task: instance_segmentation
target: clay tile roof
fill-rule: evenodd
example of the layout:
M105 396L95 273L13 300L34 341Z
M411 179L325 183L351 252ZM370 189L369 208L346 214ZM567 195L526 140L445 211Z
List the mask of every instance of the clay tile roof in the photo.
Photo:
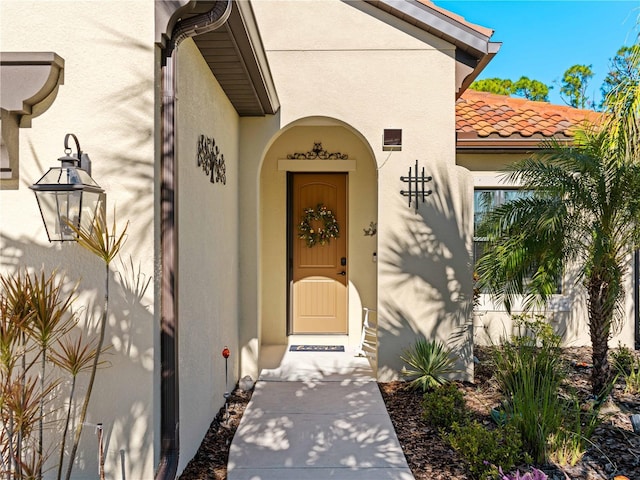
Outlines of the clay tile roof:
M456 129L459 134L464 134L468 138L473 136L482 138L491 136L500 138L553 137L568 138L572 137L576 128L585 122L596 123L601 116L597 112L558 105L553 105L546 102L539 102L471 90L466 90L456 104Z

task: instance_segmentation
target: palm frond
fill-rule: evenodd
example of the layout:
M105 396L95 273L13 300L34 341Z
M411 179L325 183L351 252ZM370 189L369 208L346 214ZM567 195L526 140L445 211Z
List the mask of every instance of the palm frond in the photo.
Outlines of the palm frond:
M90 371L95 358L98 353L95 339L90 342L85 342L80 334L79 335L75 341L70 338L61 339L58 343L55 349L50 352L49 359L56 365L64 370L69 372L73 377L84 371Z
M604 100L605 121L604 128L608 132L608 147L615 157L626 163L640 163L640 48L637 44L633 46L629 58L629 70L632 74L621 78L620 82L611 90Z
M91 226L78 228L70 223L68 224L78 236L78 244L92 253L102 260L108 266L121 250L126 240L127 236L126 232L130 222L126 223L122 231L118 234L115 220L116 216L114 209L114 219L110 228L107 224L106 215L102 209L95 218Z
M476 266L479 276L478 284L481 289L487 291L510 311L516 296L524 295L526 307L544 304L551 294L555 293L557 280L561 276L563 260L569 255L570 249L566 248L563 234L565 230L565 219L568 215L565 205L553 197L529 196L510 201L489 212L480 226L479 235L487 239L488 247Z

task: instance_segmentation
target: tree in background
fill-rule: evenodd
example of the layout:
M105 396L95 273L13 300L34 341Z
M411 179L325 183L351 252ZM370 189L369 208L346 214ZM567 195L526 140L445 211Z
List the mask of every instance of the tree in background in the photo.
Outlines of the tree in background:
M640 82L640 76L638 70L633 68L633 56L637 57L640 53L640 45L636 44L629 47L625 46L621 47L614 58L610 60L610 70L604 80L600 90L602 94L603 100L600 106L602 109L604 106L604 101L612 90L625 81Z
M523 76L513 85L513 93L518 96L520 96L533 101L543 101L548 102L548 96L550 87L543 83L537 80L532 80L527 77Z
M569 106L582 109L589 108L601 110L605 109L605 99L610 92L625 79L636 82L640 82L640 76L633 66L632 56L637 55L640 48L639 43L634 45L621 47L610 61L610 69L600 88L602 95L602 100L599 105L588 95L589 81L595 76L591 65L573 65L564 72L561 82L555 81L559 85L562 99ZM473 90L509 96L519 96L535 101L549 101L548 96L549 90L553 88L537 80L532 80L527 77L523 76L515 82L509 79L493 78L477 80L472 83L469 88Z
M564 102L573 107L583 109L593 107L593 103L588 97L587 92L587 88L590 80L594 74L590 65L574 65L564 72L560 92Z
M469 87L474 90L509 96L512 95L523 97L530 100L537 101L548 101L548 96L550 87L543 83L537 80L532 80L527 77L523 76L515 82L508 79L493 78L474 81Z
M511 95L512 93L513 82L508 79L492 78L488 78L490 79L477 80L472 83L469 88L476 91L485 92L501 95Z

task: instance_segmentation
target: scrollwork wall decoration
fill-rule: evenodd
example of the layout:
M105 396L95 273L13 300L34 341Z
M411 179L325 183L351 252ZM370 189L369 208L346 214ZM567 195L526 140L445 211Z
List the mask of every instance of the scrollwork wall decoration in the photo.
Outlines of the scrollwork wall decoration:
M315 142L312 150L307 152L301 152L287 155L287 159L302 160L314 160L318 159L323 160L348 160L348 154L343 154L339 152L335 152L331 153L324 149L321 142Z
M208 176L211 183L221 183L226 186L226 166L224 156L220 151L218 146L215 143L215 139L201 134L198 139L197 150L197 166L202 168L205 174Z

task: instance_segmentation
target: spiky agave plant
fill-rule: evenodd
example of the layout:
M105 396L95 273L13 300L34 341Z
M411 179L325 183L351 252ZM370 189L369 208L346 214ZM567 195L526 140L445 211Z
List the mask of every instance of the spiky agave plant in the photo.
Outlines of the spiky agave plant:
M455 360L450 349L447 348L443 343L433 340L419 339L411 348L404 351L404 355L400 357L403 361L409 365L409 368L405 368L401 371L402 375L413 379L410 383L411 387L416 389L420 388L423 392L444 384L448 381L447 376L458 371L455 367Z

